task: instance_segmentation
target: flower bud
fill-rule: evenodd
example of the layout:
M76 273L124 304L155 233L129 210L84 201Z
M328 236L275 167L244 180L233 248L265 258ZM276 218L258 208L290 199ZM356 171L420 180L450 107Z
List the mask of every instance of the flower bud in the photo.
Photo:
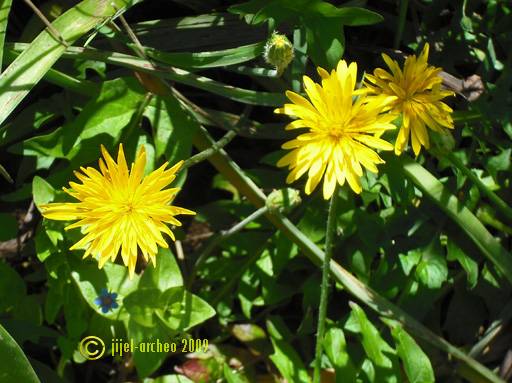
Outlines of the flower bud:
M282 213L286 213L290 211L295 207L300 204L301 200L299 191L295 189L289 188L284 188L286 189L275 190L269 194L267 198L266 205L269 211L273 213L279 212Z
M274 31L265 46L264 52L264 56L265 60L268 64L273 65L276 69L278 76L280 76L294 58L294 51L292 43L288 39L285 35L279 34Z

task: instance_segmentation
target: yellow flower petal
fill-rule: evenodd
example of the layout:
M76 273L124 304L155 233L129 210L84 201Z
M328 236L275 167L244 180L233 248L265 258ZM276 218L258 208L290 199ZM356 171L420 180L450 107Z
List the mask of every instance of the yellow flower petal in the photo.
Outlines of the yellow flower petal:
M180 189L176 188L164 189L176 178L175 174L183 164L182 160L168 170L166 164L144 177L144 170L146 162L146 155L143 146L137 154L136 159L129 171L122 145L119 145L116 163L105 148L101 147L103 158L99 162L100 172L90 167L81 169L82 173L77 173L77 177L82 183L70 182L71 189L66 191L79 202L69 203L55 203L40 206L43 216L48 219L78 221L66 227L66 229L82 228L85 235L70 250L85 249L84 257L91 255L96 257L100 268L108 261L114 261L120 252L124 264L128 267L130 276L134 276L139 249L145 258L155 262L159 246L167 249L168 245L161 233L165 233L174 241L174 235L166 224L181 225L175 216L181 214L196 214L190 210L168 205Z

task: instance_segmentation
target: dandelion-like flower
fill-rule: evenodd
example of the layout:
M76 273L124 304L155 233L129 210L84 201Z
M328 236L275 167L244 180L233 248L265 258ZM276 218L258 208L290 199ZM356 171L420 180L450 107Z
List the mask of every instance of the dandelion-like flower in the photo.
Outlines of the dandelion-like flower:
M109 292L106 288L102 288L100 294L94 301L96 305L100 306L102 313L106 313L111 310L113 310L119 307L118 303L117 302L117 298L118 294L117 293Z
M154 266L156 263L157 245L167 249L168 245L162 234L166 234L175 241L174 234L166 224L182 225L174 216L181 214L196 214L190 210L169 205L180 188L163 189L174 180L183 160L167 170L167 163L144 177L144 170L146 162L146 155L144 147L140 149L129 171L122 146L120 144L116 163L103 146L101 148L103 159L99 159L100 172L92 167L81 167L81 172L75 172L76 177L83 183L70 182L70 189L63 188L66 193L79 201L71 203L53 203L40 206L43 216L48 219L69 221L78 220L65 229L82 228L84 237L72 246L69 250L85 249L84 258L90 255L98 257L100 269L109 260L114 261L120 251L124 263L129 269L130 277L133 277L139 251L147 262L150 258Z
M394 146L379 137L387 130L396 128L391 122L395 116L388 114L380 114L389 101L387 98L368 97L366 89L356 89L357 68L356 63L348 64L341 59L336 68L329 73L320 66L317 70L322 79L321 85L315 83L307 76L303 77L304 87L309 100L289 90L285 93L292 102L274 111L298 118L286 126L286 129L308 128L308 131L285 143L282 147L291 151L278 161L277 166L288 166L291 171L286 179L288 183L294 182L307 172L307 181L305 187L306 194L310 194L323 178L323 197L328 200L333 194L336 184L343 185L346 179L354 192L360 193L362 189L360 179L363 174L363 167L375 173L378 171L376 165L384 162L373 149L392 150Z
M402 124L395 143L395 154L400 155L406 147L410 136L414 153L418 155L422 146L429 148L429 137L426 127L441 133L445 133L447 128L453 129L452 109L441 100L446 97L453 95L453 92L441 89L442 79L439 75L442 69L428 64L429 45L426 43L418 58L414 55L407 57L402 71L397 62L385 54L381 54L391 73L381 68L375 69L374 74L365 76L369 82L365 84L373 94L380 95L384 97L394 96L395 100L390 105L390 113L402 114Z

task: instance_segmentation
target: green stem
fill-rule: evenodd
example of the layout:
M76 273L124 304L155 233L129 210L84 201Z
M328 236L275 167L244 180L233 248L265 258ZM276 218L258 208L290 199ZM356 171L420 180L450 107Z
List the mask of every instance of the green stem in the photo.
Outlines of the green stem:
M329 289L330 263L332 255L336 224L336 211L338 198L337 197L337 185L336 187L330 201L329 208L326 231L325 248L325 253L322 266L322 275L321 290L317 329L317 333L315 357L314 375L313 382L316 383L320 383L320 377L322 353L322 347L325 330L325 325L327 309L328 295Z
M233 130L229 130L223 137L217 141L209 148L191 157L184 162L180 170L182 171L205 160L221 149L229 143L237 134L237 132Z
M494 204L497 209L497 211L507 218L512 223L512 208L497 195L484 184L476 174L463 164L461 160L451 152L445 152L441 153L435 149L433 152L438 157L444 156L448 160L458 169L472 181L485 196Z

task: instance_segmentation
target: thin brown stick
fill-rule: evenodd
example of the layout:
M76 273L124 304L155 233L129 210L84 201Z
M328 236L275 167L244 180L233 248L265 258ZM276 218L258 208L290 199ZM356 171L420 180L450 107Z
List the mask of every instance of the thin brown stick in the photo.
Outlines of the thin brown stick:
M51 23L41 11L33 4L31 0L24 0L24 1L33 11L45 25L52 36L53 37L62 44L66 47L69 47L70 45L63 37L58 30L55 29Z

